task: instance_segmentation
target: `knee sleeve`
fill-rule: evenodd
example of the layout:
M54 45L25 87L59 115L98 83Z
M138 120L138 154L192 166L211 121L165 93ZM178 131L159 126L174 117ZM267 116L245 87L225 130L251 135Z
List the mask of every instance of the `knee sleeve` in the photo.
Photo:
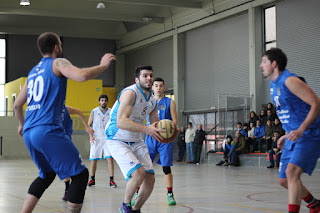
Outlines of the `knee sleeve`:
M87 168L84 170L79 174L75 176L72 176L71 179L72 179L71 184L69 187L68 194L68 201L72 203L80 204L83 203L85 192L86 189L89 176L89 173Z
M31 184L29 188L28 193L40 199L40 198L44 192L51 184L55 178L56 174L55 172L48 172L50 173L46 173L46 177L43 179L39 177L34 180L32 184Z
M171 173L171 167L169 166L164 166L163 169L163 173L164 171L165 175L167 175Z

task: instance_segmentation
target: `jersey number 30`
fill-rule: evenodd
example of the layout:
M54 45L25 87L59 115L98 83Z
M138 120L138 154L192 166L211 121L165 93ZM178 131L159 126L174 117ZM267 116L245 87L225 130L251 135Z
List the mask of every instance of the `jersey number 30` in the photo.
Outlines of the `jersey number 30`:
M42 76L37 76L35 80L33 80L33 79L28 82L28 94L27 101L28 105L29 103L32 99L36 102L40 101L42 97L44 88L44 81Z

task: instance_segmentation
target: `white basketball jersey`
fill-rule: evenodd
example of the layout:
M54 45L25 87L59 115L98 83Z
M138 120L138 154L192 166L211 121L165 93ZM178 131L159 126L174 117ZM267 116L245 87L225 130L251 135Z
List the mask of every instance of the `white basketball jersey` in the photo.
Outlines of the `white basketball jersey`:
M117 115L120 104L119 100L122 92L126 90L130 90L134 91L135 95L135 101L132 110L131 114L128 118L138 124L144 125L144 121L148 115L156 109L157 102L154 96L151 91L149 97L146 97L144 93L138 85L134 84L122 90L119 95L117 100L113 106L111 112L111 117L107 125L106 131L107 139L110 140L117 140L127 142L142 142L144 141L142 132L132 132L117 128Z
M110 114L111 110L110 108L107 108L106 112L104 114L99 107L92 109L93 114L93 118L92 127L94 131L94 133L93 135L95 139L106 139L105 131L105 127L110 118Z

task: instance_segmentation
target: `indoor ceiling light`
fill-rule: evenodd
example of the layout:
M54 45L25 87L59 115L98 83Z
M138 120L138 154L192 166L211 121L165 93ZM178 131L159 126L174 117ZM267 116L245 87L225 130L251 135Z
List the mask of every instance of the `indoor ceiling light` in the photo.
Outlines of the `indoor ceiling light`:
M28 0L21 0L20 3L21 6L29 6L30 5L30 1Z
M153 21L152 20L152 18L150 17L144 17L143 16L142 21L147 22Z
M96 7L98 9L105 9L105 4L103 2L99 2Z

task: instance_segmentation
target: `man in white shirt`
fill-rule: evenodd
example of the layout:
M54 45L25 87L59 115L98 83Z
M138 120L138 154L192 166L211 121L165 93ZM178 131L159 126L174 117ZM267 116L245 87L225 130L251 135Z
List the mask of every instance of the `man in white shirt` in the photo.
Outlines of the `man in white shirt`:
M192 124L190 121L188 124L188 127L185 134L185 140L187 148L187 153L189 158L189 162L187 163L194 163L194 155L193 142L195 137L196 131L193 127L192 129Z

